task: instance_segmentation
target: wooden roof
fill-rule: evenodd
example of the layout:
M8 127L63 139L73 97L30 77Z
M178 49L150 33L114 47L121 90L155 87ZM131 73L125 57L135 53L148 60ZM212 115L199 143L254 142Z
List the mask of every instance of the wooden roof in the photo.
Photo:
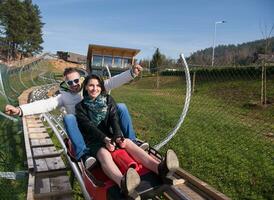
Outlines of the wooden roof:
M94 55L105 55L114 56L125 57L129 57L131 58L137 55L140 51L139 49L124 48L120 47L105 46L101 45L90 44L88 50L87 59L90 60L91 56Z

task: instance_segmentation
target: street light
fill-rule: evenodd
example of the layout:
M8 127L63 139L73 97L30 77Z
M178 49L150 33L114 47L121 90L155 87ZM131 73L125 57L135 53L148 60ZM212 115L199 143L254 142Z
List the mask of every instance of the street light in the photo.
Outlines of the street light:
M219 24L226 23L226 21L219 21L215 22L214 26L215 24L214 29L214 35L213 44L212 59L212 68L214 65L214 55L215 51L214 53L215 49L215 45L216 33L216 25Z

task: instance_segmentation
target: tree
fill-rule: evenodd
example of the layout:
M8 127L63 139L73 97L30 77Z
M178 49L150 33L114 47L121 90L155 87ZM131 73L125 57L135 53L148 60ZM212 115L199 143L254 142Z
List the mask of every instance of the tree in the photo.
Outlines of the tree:
M157 48L152 58L151 65L150 64L150 69L151 73L156 73L157 78L156 81L156 88L158 89L160 85L160 80L159 73L161 64L162 66L163 61L165 58L165 56L160 53L159 48Z
M271 26L269 33L267 33L267 28L266 26L264 32L262 29L262 34L264 38L265 43L264 45L264 49L265 55L262 61L261 81L261 104L263 105L267 104L267 70L266 59L267 55L272 53L271 50L270 45L271 47L271 37L270 37L274 28L274 24L272 24L272 28Z
M15 59L19 56L29 56L33 54L41 52L42 48L40 45L43 42L42 37L42 28L43 24L41 20L40 12L38 6L32 4L31 0L20 1L18 0L7 0L1 1L0 8L0 24L3 28L1 29L3 33L0 34L5 37L0 38L4 45L5 46L0 53L5 54L8 60L11 58Z
M41 13L38 6L36 5L32 5L32 1L31 0L27 0L23 3L27 13L26 20L32 23L28 23L26 27L27 35L25 42L23 45L24 53L26 56L41 52L42 49L41 44L43 43L42 34L42 28L44 24L41 21L41 17L40 15Z
M2 14L1 15L1 20L5 29L6 37L6 41L8 48L8 55L10 51L10 54L12 58L16 58L24 41L26 38L26 28L25 28L27 23L25 19L26 15L26 13L23 5L20 1L16 0L6 0L8 1L4 1L1 5L2 9L1 10Z
M162 65L163 60L163 56L160 52L158 47L153 55L152 60L150 64L150 72L153 73L158 72L161 65Z
M259 40L251 42L249 42L237 45L220 45L215 48L216 52L216 56L215 60L218 65L229 66L245 65L249 65L253 64L256 59L256 54L265 54L265 39L261 40ZM187 59L191 60L192 65L193 64L200 65L206 65L210 64L212 54L210 48L207 48L203 50L199 50L191 54L191 56ZM274 47L274 37L270 37L270 35L269 34L268 42L270 47ZM274 48L269 48L269 51L272 52L274 51Z

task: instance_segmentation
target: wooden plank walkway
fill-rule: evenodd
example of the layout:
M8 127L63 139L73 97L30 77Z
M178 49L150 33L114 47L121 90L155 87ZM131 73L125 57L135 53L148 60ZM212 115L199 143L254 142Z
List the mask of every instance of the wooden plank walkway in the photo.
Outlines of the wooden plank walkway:
M45 127L38 115L33 115L29 116L22 117L23 124L24 136L27 159L29 174L29 178L27 198L28 200L39 199L45 199L54 200L58 199L63 200L68 200L72 199L72 190L67 173L67 168L64 163L61 157L62 151L56 149ZM30 88L22 93L19 98L19 105L24 104L28 102L29 95L34 88Z

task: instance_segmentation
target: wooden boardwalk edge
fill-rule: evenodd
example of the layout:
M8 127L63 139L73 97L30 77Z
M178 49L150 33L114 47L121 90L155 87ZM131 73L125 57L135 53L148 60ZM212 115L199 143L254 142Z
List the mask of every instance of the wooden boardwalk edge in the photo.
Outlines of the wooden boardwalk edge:
M67 174L68 169L65 165L61 157L62 150L57 150L52 141L46 130L43 124L37 115L31 115L22 117L24 136L24 140L26 152L29 175L27 191L27 200L42 199L64 199L68 200L72 199L72 188L69 181L69 177ZM20 105L27 103L29 98L30 94L34 88L26 89L18 98Z

